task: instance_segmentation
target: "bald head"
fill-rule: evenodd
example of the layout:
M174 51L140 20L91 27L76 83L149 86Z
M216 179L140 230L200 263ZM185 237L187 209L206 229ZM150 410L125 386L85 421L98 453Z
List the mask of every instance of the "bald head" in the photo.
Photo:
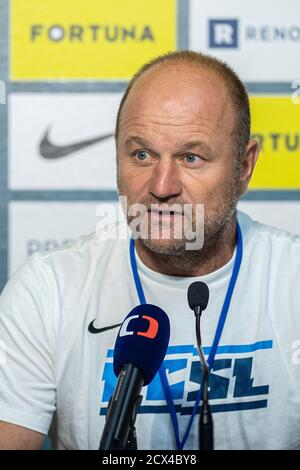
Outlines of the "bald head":
M164 107L164 111L169 112L174 108L174 101L180 101L183 111L191 102L203 108L207 109L206 103L210 102L210 108L221 111L221 115L216 117L222 127L221 117L225 124L230 119L229 110L233 113L232 133L235 156L240 159L250 138L250 113L248 96L242 83L235 73L225 64L219 60L206 55L190 51L179 51L162 56L144 65L135 75L130 82L120 104L116 126L116 139L118 140L120 129L123 125L127 116L127 111L133 107L133 101L137 103L156 102L159 108ZM182 122L182 113L178 117L178 125ZM201 117L202 110L198 109Z

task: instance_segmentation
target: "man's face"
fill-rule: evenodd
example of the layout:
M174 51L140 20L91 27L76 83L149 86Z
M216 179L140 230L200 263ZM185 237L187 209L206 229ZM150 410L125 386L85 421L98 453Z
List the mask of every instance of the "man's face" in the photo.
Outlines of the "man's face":
M222 80L210 71L200 71L186 65L169 65L165 68L153 68L140 77L131 90L125 103L121 114L117 148L118 169L117 174L119 194L127 196L128 206L138 203L145 205L149 211L144 217L161 228L160 236L151 237L150 229L147 238L141 242L152 251L167 254L183 254L186 244L186 238L176 239L174 228L179 219L184 223L184 214L171 214L171 232L167 240L163 235L165 224L169 224L170 216L150 210L152 204L180 204L180 208L187 204L193 204L193 229L196 230L196 204L204 204L204 244L208 244L235 212L236 204L240 193L239 176L235 163L233 139L234 121L234 111ZM129 216L128 223L134 218Z

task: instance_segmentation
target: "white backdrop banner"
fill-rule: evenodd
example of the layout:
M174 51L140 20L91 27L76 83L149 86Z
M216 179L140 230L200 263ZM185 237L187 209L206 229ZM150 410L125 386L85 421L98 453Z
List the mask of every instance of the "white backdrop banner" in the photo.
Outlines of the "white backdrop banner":
M300 235L300 201L243 201L238 203L238 208L248 214L254 220L276 227L286 230L292 233L296 233Z
M115 175L116 171L115 146L113 137L117 110L122 94L116 93L19 93L10 95L9 100L10 111L9 116L9 185L11 189L22 189L41 190L52 189L101 189L106 190L115 189L116 185Z
M19 266L31 255L37 251L47 251L53 249L62 247L65 243L78 238L82 235L88 234L94 232L99 224L104 220L108 224L123 218L119 206L117 202L47 202L35 202L19 201L10 203L9 210L9 275L12 275L15 270Z
M300 54L300 0L289 0L285 3L281 0L253 0L249 2L237 0L211 0L204 2L197 0L191 0L190 7L190 22L191 28L190 45L191 49L217 56L229 63L245 81L264 81L268 82L285 81L291 81L300 78L299 58Z

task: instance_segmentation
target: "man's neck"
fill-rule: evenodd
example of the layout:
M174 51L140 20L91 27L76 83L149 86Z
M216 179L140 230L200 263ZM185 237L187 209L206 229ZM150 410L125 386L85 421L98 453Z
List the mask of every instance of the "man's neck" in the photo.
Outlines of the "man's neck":
M182 256L159 254L150 250L142 244L141 240L136 240L135 244L138 255L142 262L148 267L154 271L163 274L184 277L202 276L215 271L229 262L233 255L236 244L236 213L224 226L218 233L209 243L205 243L202 249L198 251L186 251Z

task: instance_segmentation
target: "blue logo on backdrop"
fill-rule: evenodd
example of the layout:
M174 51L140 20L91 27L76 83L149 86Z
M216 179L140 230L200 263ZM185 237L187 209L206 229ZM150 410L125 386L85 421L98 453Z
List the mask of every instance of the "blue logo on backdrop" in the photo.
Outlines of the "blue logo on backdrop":
M272 340L256 342L252 344L219 346L213 368L210 375L209 386L209 397L212 412L224 412L263 408L267 408L267 396L269 392L269 385L256 383L253 373L254 352L272 349ZM200 363L197 359L198 355L196 348L192 345L169 346L164 362L175 405L176 412L182 415L190 415L198 392L202 374ZM138 413L168 413L166 402L159 375L158 373L146 388L143 403ZM106 415L108 402L114 390L117 380L113 371L113 350L108 350L103 372L102 379L104 385L100 415ZM210 353L210 347L205 347L204 352L206 356ZM213 404L215 399L217 403Z
M210 19L209 22L209 48L238 48L238 20L234 19Z

